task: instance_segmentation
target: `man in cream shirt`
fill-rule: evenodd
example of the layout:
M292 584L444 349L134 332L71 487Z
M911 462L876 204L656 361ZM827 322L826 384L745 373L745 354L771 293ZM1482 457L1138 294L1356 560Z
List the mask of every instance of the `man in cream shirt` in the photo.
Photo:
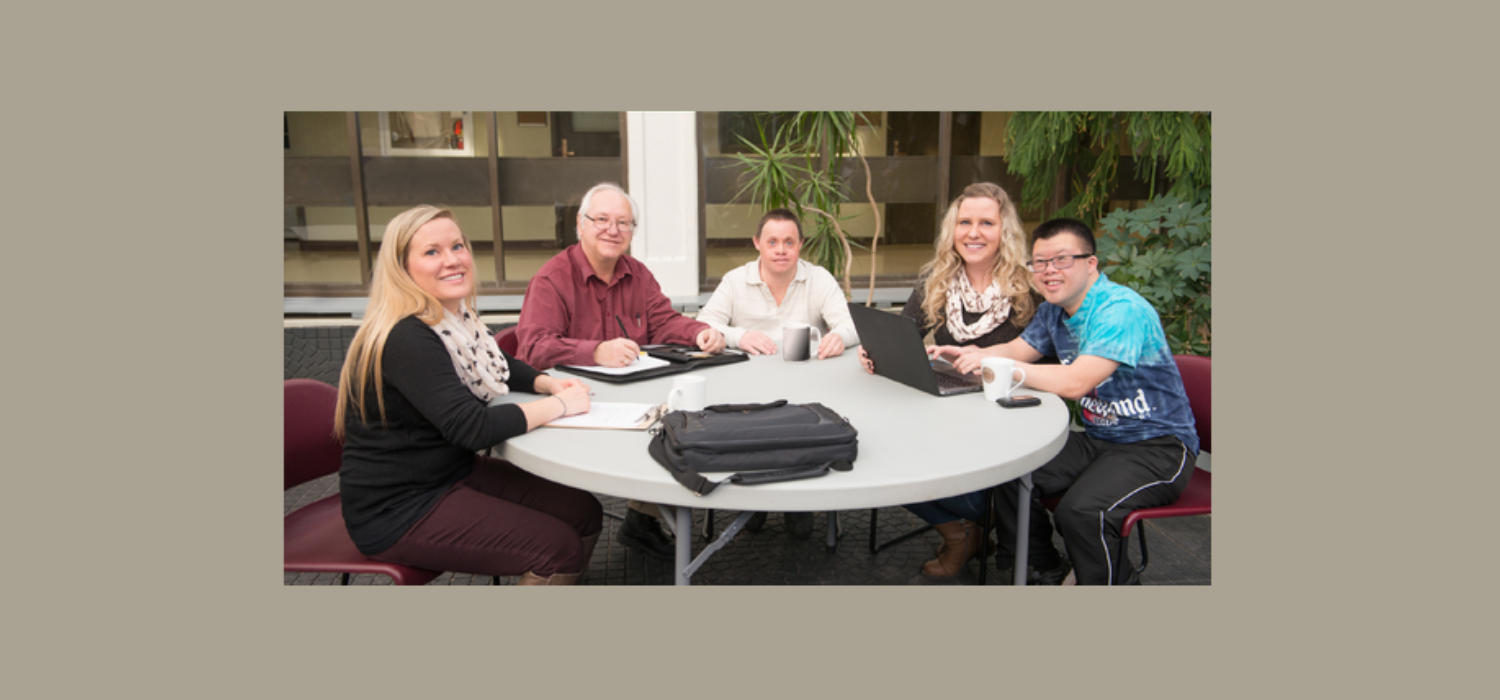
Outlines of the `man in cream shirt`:
M835 279L827 270L800 259L802 235L799 221L790 210L776 209L764 214L753 240L760 257L727 273L708 302L697 315L697 319L724 334L727 344L753 354L773 354L779 351L782 326L788 323L803 323L817 327L824 332L816 353L819 359L836 356L859 342L844 296Z
M778 352L784 323L804 323L824 331L815 355L820 359L836 356L859 343L845 297L832 275L823 268L799 259L802 242L801 224L794 213L786 209L774 209L762 217L753 240L759 257L725 274L713 295L697 316L698 320L723 333L727 344L753 354L773 354ZM788 534L796 539L808 539L812 529L811 512L789 512L784 515ZM754 533L764 527L765 513L757 513L745 526Z

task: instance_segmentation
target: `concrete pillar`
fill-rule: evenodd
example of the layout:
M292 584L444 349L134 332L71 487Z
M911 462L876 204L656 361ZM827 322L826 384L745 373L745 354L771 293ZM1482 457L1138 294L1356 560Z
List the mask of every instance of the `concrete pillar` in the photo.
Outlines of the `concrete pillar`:
M641 223L634 237L631 253L651 270L667 295L675 299L699 295L698 166L695 113L690 111L676 112L626 112L628 175L627 189L641 206Z

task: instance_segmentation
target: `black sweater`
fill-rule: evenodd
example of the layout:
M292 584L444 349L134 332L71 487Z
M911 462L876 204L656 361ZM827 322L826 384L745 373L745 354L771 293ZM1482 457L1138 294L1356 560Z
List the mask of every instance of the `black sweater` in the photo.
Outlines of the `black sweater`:
M412 315L395 323L385 343L382 364L386 421L382 426L372 380L366 391L366 423L352 406L347 412L346 433L340 472L340 490L343 514L350 536L362 554L376 554L390 547L434 506L447 489L472 471L476 453L526 431L526 418L518 404L488 406L463 385L441 340L427 325ZM539 371L507 355L510 391L532 391Z

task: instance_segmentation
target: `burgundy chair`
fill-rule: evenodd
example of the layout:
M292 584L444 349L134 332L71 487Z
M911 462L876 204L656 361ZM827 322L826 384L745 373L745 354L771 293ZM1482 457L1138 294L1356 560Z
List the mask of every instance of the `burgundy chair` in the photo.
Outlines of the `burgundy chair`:
M348 534L342 517L340 495L335 493L295 511L284 518L284 572L340 573L340 584L347 585L350 573L368 573L389 576L396 585L423 585L437 576L437 572L369 559L358 551ZM338 390L324 382L308 379L293 379L284 381L284 489L336 472L341 463L341 447L333 435L333 422Z
M495 333L495 339L499 347L508 355L514 357L518 347L518 342L515 326L509 326Z
M1133 528L1139 523L1138 537L1141 551L1141 562L1132 574L1137 577L1147 567L1148 559L1145 521L1150 519L1204 515L1211 513L1212 472L1195 467L1187 487L1174 503L1164 506L1139 509L1131 512L1122 525L1121 534L1122 553L1116 560L1116 581L1122 580L1118 574L1124 560L1123 549ZM1193 414L1202 452L1211 452L1211 357L1191 355L1174 355Z
M1120 551L1114 558L1115 570L1113 574L1115 582L1124 581L1123 568L1130 534L1139 523L1138 536L1141 553L1141 561L1131 574L1132 578L1138 577L1148 565L1148 555L1145 520L1211 514L1212 472L1195 467L1185 490L1174 503L1163 506L1138 509L1130 512L1122 525ZM1191 355L1174 355L1193 414L1202 452L1211 452L1211 357ZM1050 510L1055 509L1061 498L1044 499L1044 505Z

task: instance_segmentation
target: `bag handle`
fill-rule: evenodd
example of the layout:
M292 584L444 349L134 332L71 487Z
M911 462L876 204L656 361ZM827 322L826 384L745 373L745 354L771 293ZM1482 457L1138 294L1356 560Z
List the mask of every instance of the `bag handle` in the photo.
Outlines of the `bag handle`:
M788 401L783 399L772 402L766 403L728 404L718 404L706 406L704 410L722 413L743 412L765 410L776 408L786 405Z
M802 466L785 469L736 473L726 479L733 483L741 485L750 485L779 482L796 480L817 477L827 474L832 463L827 462L817 465Z

